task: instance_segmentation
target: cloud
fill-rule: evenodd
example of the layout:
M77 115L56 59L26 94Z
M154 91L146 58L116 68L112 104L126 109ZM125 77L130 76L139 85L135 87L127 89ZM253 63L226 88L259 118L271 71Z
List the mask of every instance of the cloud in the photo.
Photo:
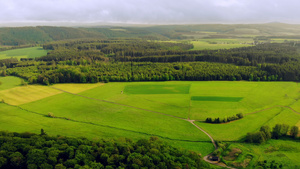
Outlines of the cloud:
M283 22L291 22L300 23L299 14L300 16L300 10L297 9L300 4L297 0L288 0L284 1L280 0L184 0L186 1L178 0L107 0L33 0L0 0L0 22L28 22L32 21L73 22L107 22L138 23L166 24L175 23L243 23L266 22L276 21Z

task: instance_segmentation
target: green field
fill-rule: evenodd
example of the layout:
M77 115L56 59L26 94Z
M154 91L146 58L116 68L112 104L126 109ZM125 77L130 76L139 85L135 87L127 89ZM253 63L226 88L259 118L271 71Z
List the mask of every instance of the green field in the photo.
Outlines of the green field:
M128 94L189 94L190 85L129 85L125 86L124 92Z
M213 146L208 137L185 119L197 120L196 124L210 134L215 140L228 141L237 141L243 139L248 132L258 131L261 126L266 125L272 127L278 123L285 123L291 125L300 125L300 115L286 107L295 108L295 111L299 111L298 99L300 91L300 86L295 82L234 82L224 81L214 82L210 81L202 82L175 81L163 82L142 82L83 84L58 84L51 86L35 86L19 87L20 79L11 77L0 78L2 82L0 89L0 99L4 99L6 103L0 103L0 113L1 117L0 124L2 130L23 132L28 131L38 133L42 127L47 133L52 135L83 136L93 139L127 137L134 139L145 138L156 136L176 146L196 151L203 154L207 154L213 151ZM231 116L241 112L245 115L243 119L223 124L210 124L202 122L208 117L222 117ZM47 117L49 113L53 114L56 118ZM6 98L18 98L10 100Z
M191 50L196 50L213 49L211 50L218 49L227 49L234 48L251 46L253 42L253 40L251 39L202 39L195 41L191 41L191 42L194 46L195 47Z
M12 88L17 87L21 85L21 79L17 77L9 76L5 77L0 77L0 82L2 82L2 84L0 86L0 91L3 90Z
M25 48L9 50L0 52L0 59L17 58L17 59L24 58L32 58L39 57L47 55L48 50L43 50L43 48L41 47L31 47L29 48Z
M252 132L259 131L260 127L264 125L267 125L271 127L271 128L278 124L284 123L290 125L290 126L295 125L300 121L300 114L297 114L288 109L279 107L275 107L275 108L252 114L245 117L243 119L224 124L212 124L201 122L196 122L196 124L205 130L209 132L216 140L231 141L239 140L244 138L248 132Z

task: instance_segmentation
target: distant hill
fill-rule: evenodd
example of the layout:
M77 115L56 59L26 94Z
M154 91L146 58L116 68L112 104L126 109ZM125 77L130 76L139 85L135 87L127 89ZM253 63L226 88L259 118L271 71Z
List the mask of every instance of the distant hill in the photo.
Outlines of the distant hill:
M42 43L58 40L72 39L83 38L102 38L106 37L104 35L100 33L90 32L86 30L76 28L64 27L51 27L45 26L47 27L27 27L5 28L0 28L0 44L3 45L9 45L14 46L30 44L44 44Z
M77 28L71 27L38 26L36 27L10 27L0 28L0 45L4 45L15 46L33 44L42 44L46 42L61 40L72 39L97 38L105 39L110 38L140 38L150 40L188 39L199 38L217 38L240 37L244 36L255 37L268 36L266 37L288 38L292 39L296 37L300 38L300 25L295 25L279 23L269 23L267 24L237 24L233 25L225 24L212 24L190 25L163 25L139 27L125 26L116 26L88 27Z

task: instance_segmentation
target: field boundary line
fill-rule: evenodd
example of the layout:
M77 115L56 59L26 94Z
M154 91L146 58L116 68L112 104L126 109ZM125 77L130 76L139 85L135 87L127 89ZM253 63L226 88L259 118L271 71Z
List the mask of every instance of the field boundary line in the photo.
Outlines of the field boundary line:
M260 110L253 112L245 114L245 116L257 113L261 112L275 108L279 107L286 108L291 110L295 113L300 114L300 112L298 112L292 108L288 106L276 105L274 106Z
M131 130L117 127L107 125L99 124L91 122L82 121L78 120L74 120L66 117L61 117L57 116L53 117L48 117L47 115L40 113L25 109L19 106L7 104L8 103L3 103L9 106L15 107L24 111L38 115L42 116L46 118L60 119L69 121L77 123L81 123L85 124L98 126L108 128L125 131L129 132L136 133L149 136L155 136L163 139L175 141L188 142L193 142L197 143L204 142L210 143L210 141L199 141L191 140L175 139L159 135L155 134L151 134L138 131Z
M113 104L123 106L132 108L140 110L147 111L153 113L159 114L171 117L183 120L187 120L184 118L172 115L159 112L146 109L141 108L128 105L124 104L118 103L111 101L100 99L93 98L91 97L85 96L78 94L73 93L57 88L50 86L49 87L51 88L62 91L63 92L71 94L77 96L82 97L87 99L99 101Z

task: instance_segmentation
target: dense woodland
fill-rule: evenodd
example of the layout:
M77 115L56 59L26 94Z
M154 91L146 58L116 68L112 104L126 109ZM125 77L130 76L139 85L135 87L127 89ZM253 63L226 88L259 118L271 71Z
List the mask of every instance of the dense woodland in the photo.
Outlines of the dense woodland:
M27 168L32 169L39 168L44 169L57 168L61 169L68 168L96 168L94 169L130 168L134 169L141 168L210 168L208 164L202 160L200 155L194 152L179 149L172 147L155 137L151 137L149 140L143 139L135 141L125 138L121 138L117 140L105 140L91 141L85 138L73 138L61 136L48 136L42 128L40 135L29 133L18 133L0 132L0 168Z
M298 126L294 126L290 127L289 125L283 124L276 124L271 131L271 128L268 126L262 126L260 129L260 131L253 133L247 133L246 140L244 141L251 143L262 143L272 138L274 139L278 139L289 136L294 139L296 139L298 138L299 128Z
M43 45L44 49L50 50L46 56L41 57L34 59L28 59L24 58L19 61L13 58L0 60L1 69L0 74L18 76L27 79L29 83L53 84L54 83L88 83L118 81L157 81L180 80L238 80L261 81L299 81L300 77L300 56L298 50L300 45L294 42L282 43L270 43L247 47L222 50L202 50L198 51L190 50L194 45L187 43L180 43L153 41L138 39L112 39L108 40L86 39L80 40L72 40L52 42Z
M24 78L30 83L36 83L47 84L76 82L74 83L121 81L157 81L180 80L238 80L261 81L300 81L300 55L299 51L300 45L296 40L284 43L267 43L254 46L230 49L210 50L191 50L194 46L188 42L160 41L174 39L184 39L183 34L188 32L207 31L218 32L218 36L225 34L238 34L237 29L254 28L273 36L257 36L255 40L270 38L275 36L276 31L281 31L288 25L280 24L267 24L265 25L218 25L166 26L140 27L125 27L75 28L42 26L34 27L6 28L0 28L0 45L12 45L0 48L4 50L24 47L31 45L43 44L43 48L50 51L46 56L34 59L23 58L19 60L13 58L0 60L0 74L18 76ZM290 32L296 35L298 30L296 26L289 25ZM207 38L216 38L212 36Z

